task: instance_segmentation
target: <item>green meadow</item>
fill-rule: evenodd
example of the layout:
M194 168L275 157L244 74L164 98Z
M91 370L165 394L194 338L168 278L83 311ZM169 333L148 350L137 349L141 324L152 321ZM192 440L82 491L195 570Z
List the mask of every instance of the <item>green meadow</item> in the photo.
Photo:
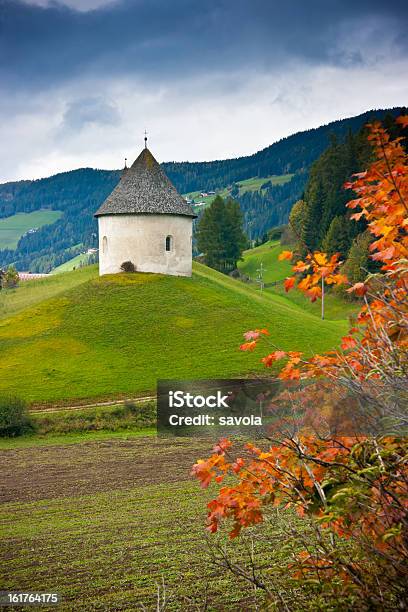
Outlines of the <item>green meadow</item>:
M273 175L266 177L255 177L236 182L239 188L239 194L242 195L249 191L259 191L262 185L270 181L274 185L281 185L291 180L294 174L287 174L283 175ZM212 195L202 197L199 191L185 193L183 197L210 204L216 196ZM217 191L217 194L224 198L229 195L229 190L225 188Z
M89 259L89 255L85 253L82 253L78 255L58 266L52 270L52 274L59 274L65 272L71 271L78 268L82 265L86 265Z
M257 271L262 263L264 268L263 277L265 283L269 283L282 280L291 274L291 265L287 260L279 261L278 258L283 249L278 241L269 241L264 244L244 252L243 260L237 263L239 270L247 275L254 280L257 276Z
M347 321L321 320L285 297L264 292L195 263L192 279L151 274L124 274L99 277L96 266L47 278L40 282L26 283L12 292L2 291L0 295L0 350L2 358L2 376L0 382L0 392L17 394L32 404L56 403L67 404L87 399L133 397L154 391L159 378L191 379L240 376L264 371L260 360L272 344L287 349L304 351L309 354L336 346L347 329ZM267 326L270 332L269 344L258 352L244 353L238 350L244 330Z
M278 256L283 250L291 247L282 247L278 241L270 241L244 253L242 261L238 263L238 267L241 272L249 276L252 280L256 280L261 263L263 264L263 278L265 283L277 283L273 286L264 288L264 292L276 298L281 298L286 303L299 308L317 317L321 317L321 301L311 302L301 293L295 289L285 293L282 280L291 275L291 264L287 260L279 261ZM346 320L358 311L358 303L345 300L332 291L328 290L325 296L325 319L330 320Z
M60 211L50 210L40 210L29 213L18 213L12 216L0 220L0 249L16 249L19 240L29 229L36 228L51 224L58 220L64 214Z
M21 283L18 288L6 290L0 292L0 320L8 318L23 310L41 302L43 302L61 293L69 290L88 281L96 276L96 266L79 269L73 273L53 275L48 276L48 277Z

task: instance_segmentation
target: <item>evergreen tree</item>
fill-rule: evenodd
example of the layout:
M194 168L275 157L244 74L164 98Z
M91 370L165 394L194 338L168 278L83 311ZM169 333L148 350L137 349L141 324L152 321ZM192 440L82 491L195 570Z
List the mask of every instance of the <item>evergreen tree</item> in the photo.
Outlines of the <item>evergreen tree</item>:
M221 196L217 196L212 203L203 213L197 225L196 239L198 251L204 254L204 258L207 265L224 272L233 270L247 245L247 239L242 229L243 221L242 213L238 203L231 199L225 201Z
M226 260L227 266L230 270L235 269L244 249L248 247L248 241L243 229L243 215L239 203L232 199L228 199L226 203L226 208L228 223L228 230L226 240Z
M350 243L349 222L347 216L336 216L332 220L327 233L322 243L322 249L330 255L336 253L340 253L344 259L347 254L349 249Z
M368 272L374 271L375 265L370 256L369 247L373 237L368 232L364 232L354 239L350 249L348 257L342 269L342 273L346 274L351 284L362 281L366 278Z
M339 142L337 138L332 138L330 146L312 166L305 192L305 200L307 207L305 216L302 220L302 231L301 236L304 246L311 250L326 249L330 252L340 252L346 256L354 237L365 229L364 221L352 224L348 220L349 213L346 207L347 202L352 198L352 193L344 188L344 184L354 173L362 170L368 165L371 154L371 147L366 137L365 128L355 135L351 131L347 134L344 142Z
M292 230L295 236L299 239L302 235L303 228L307 217L308 211L306 203L302 200L298 200L294 205L290 213L289 218L289 223Z
M317 179L315 182L310 184L307 196L309 198L306 200L307 208L307 212L302 230L301 237L303 244L310 250L315 250L318 246L320 242L320 229L323 205L325 194L322 181Z

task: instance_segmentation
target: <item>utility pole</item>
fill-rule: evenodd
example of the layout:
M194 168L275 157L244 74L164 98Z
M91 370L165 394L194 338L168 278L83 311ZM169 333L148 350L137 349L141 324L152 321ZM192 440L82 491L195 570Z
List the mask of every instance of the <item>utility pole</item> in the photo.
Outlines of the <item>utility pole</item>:
M264 287L263 275L265 271L264 267L263 266L263 262L260 263L260 268L259 268L255 271L258 273L257 276L257 281L260 285L260 290L263 291Z
M323 321L324 319L324 298L325 296L324 291L325 293L324 277L322 275L321 284L322 293L321 302L321 317Z

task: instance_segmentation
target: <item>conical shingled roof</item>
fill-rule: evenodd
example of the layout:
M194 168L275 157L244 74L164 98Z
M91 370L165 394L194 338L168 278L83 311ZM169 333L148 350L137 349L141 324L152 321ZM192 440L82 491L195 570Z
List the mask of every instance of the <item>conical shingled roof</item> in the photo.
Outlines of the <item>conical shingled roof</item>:
M106 215L125 214L166 214L196 217L190 205L185 201L167 177L159 164L148 149L144 148L131 167L124 171L118 184L95 214L95 217Z

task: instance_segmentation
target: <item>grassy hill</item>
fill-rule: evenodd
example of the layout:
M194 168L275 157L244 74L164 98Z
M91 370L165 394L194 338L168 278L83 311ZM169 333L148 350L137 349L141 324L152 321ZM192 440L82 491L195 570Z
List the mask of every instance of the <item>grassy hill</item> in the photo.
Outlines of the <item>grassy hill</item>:
M291 274L291 265L287 260L279 262L278 257L283 248L278 241L270 241L253 249L246 251L243 256L243 261L238 263L239 270L246 274L254 281L257 277L257 271L260 267L261 261L264 269L263 278L265 283L276 283L274 286L268 287L263 291L278 298L278 296L288 304L299 307L303 310L319 317L321 312L321 302L319 301L312 303L302 294L299 291L293 290L287 293L285 292L282 281ZM326 319L335 320L344 319L355 313L358 309L356 302L347 302L333 292L328 292L325 297L325 315Z
M75 273L51 275L49 277L23 283L16 289L4 290L0 292L0 320L8 318L34 305L44 301L81 284L95 277L97 274L95 266L77 270Z
M18 213L4 219L0 219L0 249L15 249L20 238L29 230L33 228L40 228L46 225L50 225L59 219L63 215L62 211L52 210L40 210L29 213Z
M86 253L82 253L69 260L53 269L51 273L54 274L58 274L74 270L78 268L82 265L86 265L89 260L89 255Z
M271 341L285 349L319 351L333 347L347 328L346 321L322 321L281 296L264 293L199 264L195 264L192 279L149 274L112 275L99 278L95 266L26 284L14 291L0 293L0 350L2 357L2 376L0 380L0 392L16 393L34 403L55 402L135 395L153 391L159 378L180 378L231 377L263 369L260 363L261 353L247 354L237 350L245 330L266 325L271 333Z
M262 261L264 270L263 274L264 282L267 283L283 280L291 273L291 265L287 260L279 261L278 257L283 249L278 241L268 241L258 247L245 251L243 255L243 261L238 262L238 267L240 271L246 274L253 280L257 277L257 272Z

